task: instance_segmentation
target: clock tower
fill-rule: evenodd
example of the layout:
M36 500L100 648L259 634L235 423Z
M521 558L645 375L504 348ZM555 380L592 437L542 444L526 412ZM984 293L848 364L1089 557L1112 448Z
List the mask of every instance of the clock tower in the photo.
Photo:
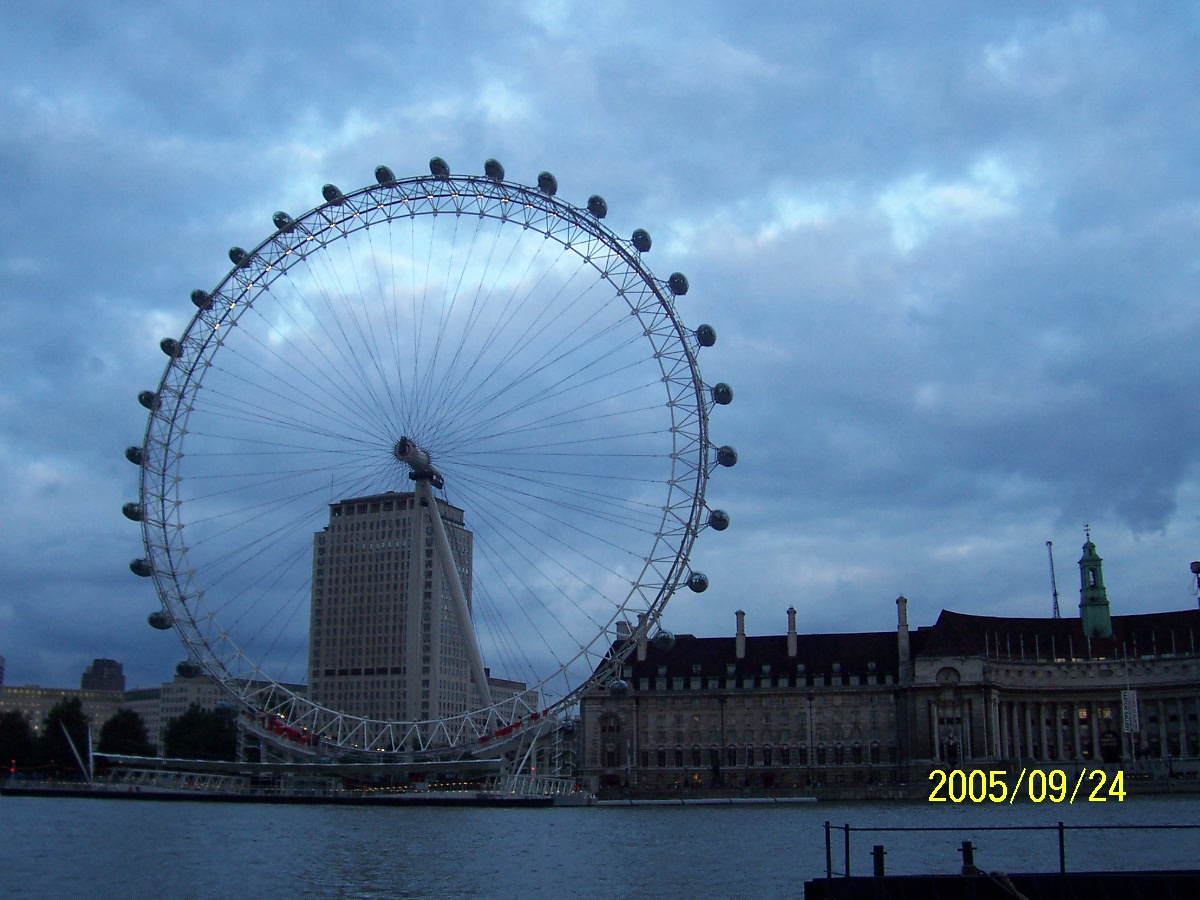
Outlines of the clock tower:
M1096 548L1090 537L1090 528L1085 526L1086 539L1079 564L1081 577L1080 600L1080 615L1082 630L1087 638L1108 638L1112 636L1112 626L1109 603L1103 581L1102 560L1096 553Z

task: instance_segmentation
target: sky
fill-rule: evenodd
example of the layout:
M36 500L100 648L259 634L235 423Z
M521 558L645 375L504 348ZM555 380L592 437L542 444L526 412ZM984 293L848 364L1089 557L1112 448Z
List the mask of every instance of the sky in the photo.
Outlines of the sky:
M93 657L121 660L132 688L166 681L183 652L175 638L145 625L158 600L127 563L143 553L138 531L119 511L137 492L137 471L121 454L146 428L136 393L155 386L165 364L158 340L181 333L194 311L187 296L224 278L230 245L253 246L269 234L271 213L319 205L321 185L366 186L381 162L400 175L423 174L435 154L463 173L494 156L523 184L549 169L573 204L602 193L614 231L651 230L655 273L685 272L692 288L678 305L688 324L713 323L720 340L701 360L706 381L732 384L736 400L712 413L712 440L738 448L739 465L714 474L707 498L732 516L728 531L702 533L690 559L712 582L705 594L679 593L665 609L664 627L707 637L731 633L740 608L751 634L781 633L792 605L802 632L892 630L901 593L914 626L932 624L941 610L1022 617L1051 614L1047 540L1053 543L1062 614L1076 615L1085 524L1099 548L1114 614L1192 608L1197 602L1188 563L1200 555L1200 417L1197 362L1200 316L1200 9L1189 3L668 3L652 2L24 4L0 0L0 644L9 683L72 687Z

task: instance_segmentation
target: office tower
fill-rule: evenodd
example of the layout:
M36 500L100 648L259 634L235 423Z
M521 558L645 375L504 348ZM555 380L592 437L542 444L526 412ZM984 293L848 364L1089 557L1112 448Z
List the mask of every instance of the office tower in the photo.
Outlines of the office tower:
M477 708L463 636L433 543L433 533L427 511L416 505L415 493L390 493L346 499L331 504L329 525L314 535L309 657L309 699L340 712L377 719L414 721L442 718ZM472 533L464 527L463 510L437 500L470 609L472 576Z
M103 658L94 660L81 676L80 685L81 690L104 691L125 691L125 679L122 664L114 660Z

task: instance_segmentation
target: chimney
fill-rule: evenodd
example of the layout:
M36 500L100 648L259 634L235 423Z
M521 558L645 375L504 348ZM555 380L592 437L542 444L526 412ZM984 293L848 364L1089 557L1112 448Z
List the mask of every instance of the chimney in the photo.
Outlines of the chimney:
M907 611L907 597L901 596L896 599L898 617L897 638L899 669L899 676L901 684L911 682L913 677L913 669L911 659L910 641Z
M636 657L638 661L645 661L647 653L646 613L637 613L637 625L636 629L637 643Z
M789 607L787 611L788 622L787 643L787 654L789 658L794 659L797 655L796 609Z
M737 628L735 642L735 655L738 660L745 658L745 643L746 639L745 630L745 612L739 609L735 614L737 623Z

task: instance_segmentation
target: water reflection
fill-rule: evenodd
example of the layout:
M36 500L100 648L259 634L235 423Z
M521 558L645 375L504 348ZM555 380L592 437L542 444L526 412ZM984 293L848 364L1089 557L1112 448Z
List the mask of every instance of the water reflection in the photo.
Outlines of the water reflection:
M803 880L824 875L824 821L857 826L960 825L956 832L919 834L853 834L851 865L856 875L871 872L871 844L886 845L888 872L956 872L960 864L959 844L968 838L976 844L976 863L990 871L1055 871L1059 862L1055 832L971 832L973 826L1026 824L1167 824L1200 822L1200 797L1135 798L1119 804L981 806L830 804L760 807L676 807L520 810L506 809L365 809L26 798L0 799L0 862L7 897L121 898L125 900L246 896L371 900L378 898L614 898L790 898L801 896ZM1067 864L1072 869L1189 868L1200 856L1200 832L1090 832L1067 833ZM841 832L834 832L835 867L841 869Z

